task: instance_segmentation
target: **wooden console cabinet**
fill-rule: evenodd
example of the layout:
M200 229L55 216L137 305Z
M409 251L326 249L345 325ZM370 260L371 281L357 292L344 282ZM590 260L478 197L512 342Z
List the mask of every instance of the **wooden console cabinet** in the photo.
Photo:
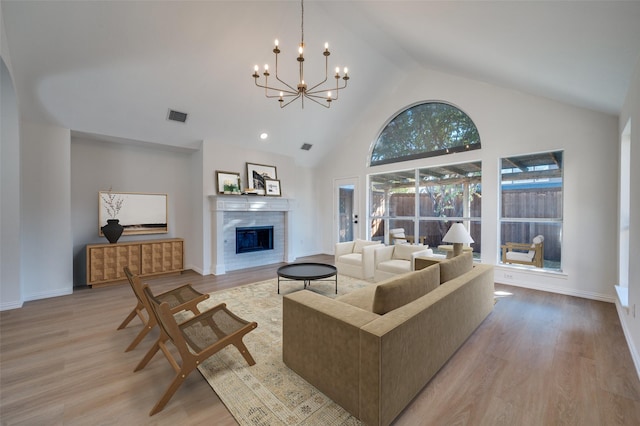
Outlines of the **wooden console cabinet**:
M109 285L126 279L123 269L127 265L133 274L144 276L149 276L182 272L184 262L184 239L175 238L171 239L140 241L111 244L94 244L86 246L87 272L87 286L98 286Z

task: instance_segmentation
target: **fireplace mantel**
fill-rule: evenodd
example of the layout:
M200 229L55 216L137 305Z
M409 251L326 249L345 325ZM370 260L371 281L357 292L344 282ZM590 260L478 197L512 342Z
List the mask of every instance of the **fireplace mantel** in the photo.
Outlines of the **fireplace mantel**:
M294 206L295 200L286 198L261 196L237 195L209 195L210 205L211 211L292 211Z
M212 267L215 275L225 274L227 269L225 258L225 244L231 244L230 240L225 239L225 229L236 225L231 225L227 218L237 214L235 212L249 212L255 215L271 215L281 212L284 220L284 248L283 259L278 261L292 262L296 259L293 253L293 215L295 200L287 198L246 195L209 195L212 224Z

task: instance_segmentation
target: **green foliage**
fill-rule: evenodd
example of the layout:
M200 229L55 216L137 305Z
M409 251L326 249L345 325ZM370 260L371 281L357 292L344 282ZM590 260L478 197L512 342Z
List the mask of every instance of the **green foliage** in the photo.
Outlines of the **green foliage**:
M399 114L385 127L377 140L371 156L371 165L387 163L391 160L400 161L433 155L444 154L458 148L467 149L473 145L480 145L480 138L476 127L470 117L456 107L448 104L436 102L430 102L411 107Z

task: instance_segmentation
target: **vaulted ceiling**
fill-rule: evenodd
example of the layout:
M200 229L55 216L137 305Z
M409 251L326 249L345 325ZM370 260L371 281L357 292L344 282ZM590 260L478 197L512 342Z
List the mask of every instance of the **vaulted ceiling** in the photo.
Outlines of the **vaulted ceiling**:
M84 134L194 149L203 139L289 155L301 164L311 166L334 147L359 119L359 112L375 101L377 88L392 80L406 66L419 66L538 95L614 115L620 111L632 72L640 56L640 1L352 1L306 0L304 23L308 80L322 80L313 70L323 68L322 46L328 40L332 53L329 67L349 66L349 87L328 110L310 103L279 108L276 101L266 99L251 78L254 64L273 63L273 40L280 39L282 75L295 81L297 44L300 39L300 2L294 1L1 1L2 14L20 109L24 120L54 124ZM190 114L184 125L166 120L169 108ZM311 151L300 151L303 142L315 145ZM270 133L266 143L258 139L260 132Z

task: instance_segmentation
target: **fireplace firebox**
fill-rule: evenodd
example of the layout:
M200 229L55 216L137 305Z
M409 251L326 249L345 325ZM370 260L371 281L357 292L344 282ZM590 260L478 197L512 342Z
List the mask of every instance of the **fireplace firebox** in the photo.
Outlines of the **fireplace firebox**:
M274 226L258 226L254 227L236 227L236 254L268 250L273 250L273 234Z

